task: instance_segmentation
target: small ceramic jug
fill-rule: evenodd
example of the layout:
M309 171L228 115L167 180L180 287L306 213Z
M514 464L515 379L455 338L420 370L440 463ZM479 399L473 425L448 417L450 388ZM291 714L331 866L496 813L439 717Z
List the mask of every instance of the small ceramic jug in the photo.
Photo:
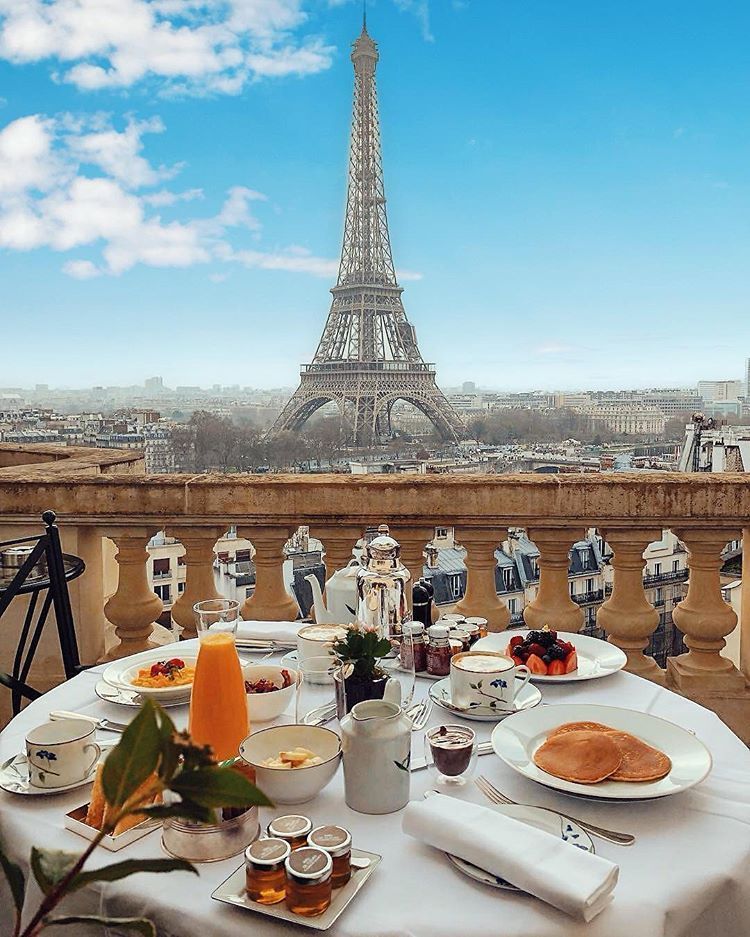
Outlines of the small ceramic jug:
M359 812L371 814L382 814L394 812L404 807L409 800L410 786L411 723L397 704L383 700L369 700L356 704L340 722L346 802L349 807Z

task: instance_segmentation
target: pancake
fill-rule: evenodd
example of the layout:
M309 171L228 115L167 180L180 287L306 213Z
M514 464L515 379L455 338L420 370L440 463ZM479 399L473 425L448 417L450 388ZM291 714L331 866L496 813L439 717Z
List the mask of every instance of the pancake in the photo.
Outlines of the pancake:
M554 729L548 736L548 738L556 737L561 734L573 731L588 731L607 732L616 731L607 726L598 722L588 721L581 721L579 722L572 722L563 724Z
M609 730L608 735L619 746L622 756L622 761L619 768L608 778L614 781L643 782L657 780L666 776L671 769L671 760L666 754L642 741L637 737L627 732L615 730Z
M535 753L533 759L536 765L542 770L556 777L572 782L584 784L595 784L609 777L618 770L622 762L622 754L617 743L606 732L586 730L572 730L549 737Z

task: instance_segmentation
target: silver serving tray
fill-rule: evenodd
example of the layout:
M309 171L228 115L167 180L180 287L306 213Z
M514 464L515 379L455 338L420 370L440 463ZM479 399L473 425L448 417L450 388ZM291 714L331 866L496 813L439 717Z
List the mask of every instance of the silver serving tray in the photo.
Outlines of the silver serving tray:
M250 899L246 893L246 877L244 864L240 867L212 893L212 899L246 910L320 931L329 929L336 921L363 886L382 859L380 855L353 848L352 853L353 858L370 860L368 867L364 869L352 869L352 877L344 887L334 890L331 904L325 912L315 917L307 917L290 912L287 907L285 901L272 905L264 905Z

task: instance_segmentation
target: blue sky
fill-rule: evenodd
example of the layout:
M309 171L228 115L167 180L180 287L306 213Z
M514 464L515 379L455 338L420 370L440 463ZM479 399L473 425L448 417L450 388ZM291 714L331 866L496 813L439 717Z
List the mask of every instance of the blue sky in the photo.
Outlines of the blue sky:
M543 0L369 0L368 25L381 51L378 77L390 226L396 264L404 274L404 301L426 359L435 362L442 385L474 380L485 386L513 389L690 385L700 379L739 377L750 346L750 9L746 2ZM0 0L0 386L122 384L160 373L167 383L291 386L314 351L327 313L341 237L352 78L349 48L360 27L360 3L338 0Z

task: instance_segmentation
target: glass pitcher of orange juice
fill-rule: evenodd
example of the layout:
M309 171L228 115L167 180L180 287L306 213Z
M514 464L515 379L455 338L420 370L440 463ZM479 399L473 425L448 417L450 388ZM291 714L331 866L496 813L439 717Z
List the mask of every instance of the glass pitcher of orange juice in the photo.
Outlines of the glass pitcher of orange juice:
M248 710L242 670L235 643L235 639L239 618L239 602L226 599L210 599L193 605L197 621L199 648L190 702L189 731L195 744L211 746L216 761L223 761L237 756L239 745L249 733Z

